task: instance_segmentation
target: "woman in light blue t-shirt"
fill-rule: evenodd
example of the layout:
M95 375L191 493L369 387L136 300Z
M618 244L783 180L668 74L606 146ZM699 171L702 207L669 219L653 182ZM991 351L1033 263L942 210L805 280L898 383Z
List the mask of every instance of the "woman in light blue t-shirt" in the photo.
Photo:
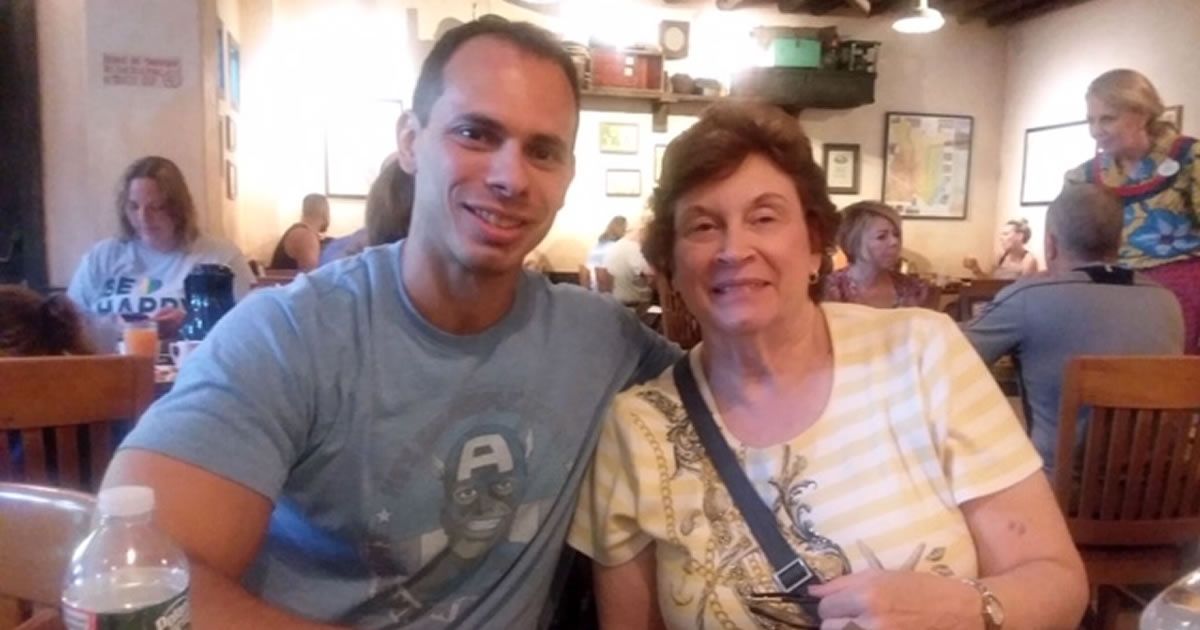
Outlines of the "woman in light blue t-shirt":
M119 316L125 314L143 314L158 322L160 333L164 338L173 337L185 320L183 280L197 263L216 263L228 266L234 273L235 297L240 298L248 291L253 275L242 253L232 243L199 234L194 204L182 172L171 160L157 156L146 156L132 163L122 175L116 205L120 227L119 236L100 241L85 254L70 283L67 294L88 315L98 346L109 350L115 345Z

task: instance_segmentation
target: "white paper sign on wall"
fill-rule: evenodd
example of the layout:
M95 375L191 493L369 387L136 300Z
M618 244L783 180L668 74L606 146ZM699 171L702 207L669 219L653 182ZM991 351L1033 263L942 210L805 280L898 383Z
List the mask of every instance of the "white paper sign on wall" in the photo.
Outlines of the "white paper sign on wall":
M132 87L145 87L175 89L182 85L182 63L180 57L156 57L152 56L105 53L102 57L103 73L103 84L108 85Z

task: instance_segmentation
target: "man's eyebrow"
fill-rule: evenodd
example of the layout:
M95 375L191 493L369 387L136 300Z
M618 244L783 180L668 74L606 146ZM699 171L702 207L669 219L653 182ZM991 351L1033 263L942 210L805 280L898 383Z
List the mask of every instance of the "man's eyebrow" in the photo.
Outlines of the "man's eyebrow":
M481 113L469 112L458 116L453 121L452 126L466 123L497 133L507 133L506 127L497 120Z
M536 146L543 146L550 147L556 150L563 151L568 151L568 146L567 142L557 135L545 133L536 133L530 140L530 144Z

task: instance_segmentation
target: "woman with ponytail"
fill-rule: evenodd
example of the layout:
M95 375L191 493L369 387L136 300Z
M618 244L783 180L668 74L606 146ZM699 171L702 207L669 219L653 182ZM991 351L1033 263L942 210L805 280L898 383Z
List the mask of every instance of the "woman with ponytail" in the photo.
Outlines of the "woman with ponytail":
M1182 306L1185 325L1185 353L1200 354L1200 185L1200 142L1179 132L1174 123L1163 120L1164 105L1156 89L1144 75L1128 68L1104 72L1089 85L1086 95L1089 130L1099 149L1097 156L1065 174L1067 184L1086 182L1103 186L1120 196L1124 204L1124 223L1119 258L1121 264L1145 274L1174 293Z
M70 299L61 293L45 298L30 290L16 285L0 285L0 357L95 354L95 348L84 332L81 317Z
M1026 218L1020 218L1007 221L999 236L999 250L994 268L990 271L985 271L974 257L964 258L963 265L977 277L988 277L1000 279L1014 279L1036 273L1039 269L1038 261L1034 255L1025 248L1033 234Z

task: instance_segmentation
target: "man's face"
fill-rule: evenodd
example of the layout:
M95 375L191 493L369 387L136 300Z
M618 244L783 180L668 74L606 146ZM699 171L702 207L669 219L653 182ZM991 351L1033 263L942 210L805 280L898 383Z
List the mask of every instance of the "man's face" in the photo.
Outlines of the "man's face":
M554 62L531 55L501 39L482 35L460 46L443 70L443 91L434 103L424 127L414 115L400 135L400 163L416 178L411 238L429 247L440 259L472 273L494 275L519 271L525 256L543 239L553 223L574 173L573 141L578 117L577 105L566 75Z

